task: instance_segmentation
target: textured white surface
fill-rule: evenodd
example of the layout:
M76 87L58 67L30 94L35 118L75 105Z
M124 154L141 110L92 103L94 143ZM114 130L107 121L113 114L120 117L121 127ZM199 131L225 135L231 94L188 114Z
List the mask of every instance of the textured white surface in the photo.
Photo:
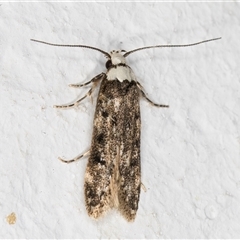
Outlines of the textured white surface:
M240 106L240 67L240 7L238 3L0 3L0 122L1 126L0 151L0 238L235 238L240 236L240 130L239 126ZM68 110L55 110L52 105L66 103L83 95L88 89L68 89L68 83L85 82L105 69L105 59L100 53L85 49L58 48L30 42L30 38L56 43L87 44L109 51L113 49L131 50L138 47L156 44L185 44L221 36L223 40L188 48L147 50L133 54L127 60L151 99L159 103L171 105L169 109L160 109L153 107L143 100L141 101L142 119L142 180L148 191L142 191L137 217L134 223L128 223L115 211L110 211L105 217L95 221L89 218L85 209L83 187L84 174L87 159L67 165L57 160L58 156L70 158L87 150L90 146L94 106L88 98L76 109ZM15 225L9 225L5 218L14 211L17 217Z

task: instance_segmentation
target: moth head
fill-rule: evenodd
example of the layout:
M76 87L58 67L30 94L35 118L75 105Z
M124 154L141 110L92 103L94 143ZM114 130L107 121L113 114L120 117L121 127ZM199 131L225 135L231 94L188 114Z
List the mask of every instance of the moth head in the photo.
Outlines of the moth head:
M127 52L124 50L112 50L110 53L110 59L108 59L108 61L106 63L106 68L109 69L112 65L116 65L121 63L124 64L126 63L126 60L122 53L123 52Z

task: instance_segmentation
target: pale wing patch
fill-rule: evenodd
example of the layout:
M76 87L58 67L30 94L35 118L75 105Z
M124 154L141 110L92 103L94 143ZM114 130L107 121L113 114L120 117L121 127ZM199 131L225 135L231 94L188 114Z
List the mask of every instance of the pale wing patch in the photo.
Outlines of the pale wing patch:
M108 80L120 80L118 81L123 82L125 80L131 81L133 80L135 81L136 79L134 74L132 70L127 66L116 66L116 68L110 68L106 75Z

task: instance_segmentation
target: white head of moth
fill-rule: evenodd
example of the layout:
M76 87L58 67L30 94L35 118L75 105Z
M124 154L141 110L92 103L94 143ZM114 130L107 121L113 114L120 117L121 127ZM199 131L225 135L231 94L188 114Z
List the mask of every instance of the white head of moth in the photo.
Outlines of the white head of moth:
M132 81L136 81L136 78L133 72L130 67L126 64L126 59L122 53L123 52L127 52L123 50L112 50L110 53L110 59L108 59L106 63L106 67L108 70L106 74L107 75L107 79L111 81L117 79L121 82L125 80Z
M121 53L122 52L126 52L123 50L113 50L110 52L111 60L110 60L113 65L116 65L121 63L124 64L126 63L126 59L125 58Z

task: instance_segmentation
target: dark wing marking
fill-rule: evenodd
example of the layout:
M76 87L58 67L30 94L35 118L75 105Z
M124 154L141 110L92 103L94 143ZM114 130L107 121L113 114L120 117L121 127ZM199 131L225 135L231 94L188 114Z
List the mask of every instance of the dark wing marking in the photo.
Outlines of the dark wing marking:
M99 92L95 115L92 142L89 159L86 171L85 180L85 195L86 207L90 216L97 218L99 217L110 208L117 207L124 217L129 221L134 220L138 206L141 180L140 179L140 119L139 96L139 90L134 81L126 81L120 82L117 80L109 81L105 78L102 82Z

